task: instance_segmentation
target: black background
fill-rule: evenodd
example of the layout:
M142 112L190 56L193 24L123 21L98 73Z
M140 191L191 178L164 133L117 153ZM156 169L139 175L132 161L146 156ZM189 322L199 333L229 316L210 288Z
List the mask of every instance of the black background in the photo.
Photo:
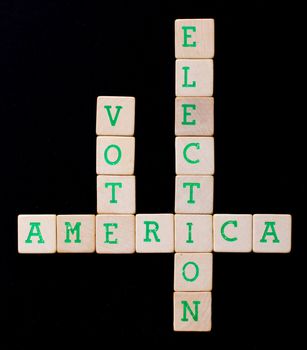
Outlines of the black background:
M13 349L61 341L97 343L102 349L109 343L171 344L176 345L184 343L209 349L224 346L229 348L262 349L267 345L277 346L289 342L304 344L304 324L298 318L304 316L305 301L303 255L305 246L304 209L302 198L306 197L306 182L302 164L306 161L303 121L305 110L298 106L305 100L298 83L304 80L299 65L302 58L298 37L303 32L302 11L292 2L286 5L264 1L239 3L220 1L213 4L205 1L135 3L122 1L21 1L0 1L0 51L1 185L1 279L1 349ZM97 95L136 96L136 165L137 213L174 212L174 19L179 18L212 18L216 19L215 92L215 142L216 148L215 213L289 213L293 215L293 251L289 254L214 254L213 329L211 333L174 333L172 329L173 254L98 255L90 254L17 255L17 215L21 213L89 214L96 212L95 133L95 110Z

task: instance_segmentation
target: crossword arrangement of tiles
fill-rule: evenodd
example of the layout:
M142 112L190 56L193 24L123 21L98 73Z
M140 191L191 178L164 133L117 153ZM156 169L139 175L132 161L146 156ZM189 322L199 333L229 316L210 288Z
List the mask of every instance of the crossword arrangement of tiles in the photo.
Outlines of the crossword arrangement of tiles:
M264 252L286 253L291 251L291 215L271 214L213 214L214 134L213 61L214 53L214 19L181 19L175 21L176 88L175 111L175 146L176 156L175 213L159 214L135 214L135 185L134 166L135 142L134 134L135 114L135 99L131 97L117 97L103 96L97 98L97 215L18 215L18 253L90 253L95 251L101 254L132 253L175 253L174 272L174 331L211 331L211 302L213 259L212 252Z

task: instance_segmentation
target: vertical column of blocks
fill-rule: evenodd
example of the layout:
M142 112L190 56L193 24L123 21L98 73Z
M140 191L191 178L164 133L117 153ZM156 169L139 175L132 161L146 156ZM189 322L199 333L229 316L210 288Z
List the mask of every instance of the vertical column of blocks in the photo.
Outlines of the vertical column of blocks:
M212 217L213 207L214 144L214 126L213 71L214 41L214 21L210 19L181 19L175 21L175 42L176 68L175 131L176 139L175 144L176 162L175 207L175 247L174 282L174 331L211 331L212 255L213 244L212 237Z
M131 253L135 252L135 216L134 216L136 208L135 201L135 178L134 174L135 152L135 140L134 136L135 114L135 101L134 97L122 97L100 96L97 100L97 121L96 125L97 141L96 157L97 183L97 213L103 215L97 215L96 222L96 249L98 253Z

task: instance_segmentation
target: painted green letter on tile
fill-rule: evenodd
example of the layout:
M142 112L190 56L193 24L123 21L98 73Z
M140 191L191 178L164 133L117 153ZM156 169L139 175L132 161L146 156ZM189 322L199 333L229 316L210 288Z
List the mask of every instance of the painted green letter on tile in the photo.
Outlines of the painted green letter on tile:
M187 66L183 66L182 68L184 72L184 81L182 85L182 87L187 88L195 88L196 86L196 81L194 81L191 83L188 82L188 73L190 69L191 68Z
M189 301L182 300L181 303L183 306L183 316L181 319L181 321L186 322L190 320L187 317L187 310L188 310L192 317L194 321L198 322L198 315L199 311L198 310L198 306L200 305L200 301L193 301L194 307L194 312L191 308L188 302Z
M194 119L190 121L189 122L187 118L192 115L191 112L188 111L188 108L191 108L192 110L196 110L196 105L194 104L182 104L183 112L183 120L181 124L184 125L194 125L196 124L196 120Z
M152 233L156 242L160 242L160 238L158 237L157 232L159 228L159 224L157 222L153 221L144 221L145 226L146 226L144 242L150 242L152 241L149 235Z
M194 193L193 188L195 187L199 189L200 187L200 183L183 183L183 188L190 187L189 196L189 200L188 198L187 203L191 204L195 204L194 196L193 195Z
M188 42L188 38L190 38L193 36L187 32L189 31L196 32L196 27L194 26L182 26L183 34L183 42L182 46L185 47L196 47L196 42L194 41L190 43Z
M198 278L199 274L199 267L196 263L192 261L187 261L183 266L182 270L182 274L184 279L189 282L193 282ZM187 266L191 265L195 268L195 273L193 277L187 277L185 271L187 267Z
M267 243L267 236L272 236L274 237L272 241L272 243L280 243L276 232L275 227L276 222L265 222L264 224L266 225L265 230L262 237L260 241L262 243Z
M34 236L38 237L38 241L37 242L38 244L42 244L45 243L45 242L42 236L40 228L41 223L39 222L30 222L30 231L28 236L26 240L25 239L25 243L32 243L32 237Z
M105 105L104 107L106 110L112 127L114 127L116 125L120 110L124 107L120 106L116 106L115 109L116 107L116 112L114 118L112 117L111 110L112 106L108 105Z
M75 226L73 228L70 222L65 222L66 230L66 237L64 242L67 243L71 243L70 234L76 234L76 238L74 242L75 243L81 243L80 234L80 230L81 222L76 222Z
M235 237L229 237L227 234L226 236L225 230L226 226L231 225L232 225L236 228L238 226L238 222L235 220L228 220L230 221L226 221L221 227L221 234L223 238L227 241L232 242L236 241L239 238Z
M122 188L122 183L108 182L106 183L105 184L105 188L111 187L111 200L108 202L114 204L118 203L118 202L115 195L115 189L117 185L120 188Z
M114 144L110 144L105 150L104 154L104 158L107 164L111 165L115 165L119 163L121 159L122 155L122 154L121 150L119 146ZM109 159L108 154L108 153L111 148L115 148L117 152L117 156L116 160L112 161Z
M110 236L114 234L114 232L112 231L110 231L110 227L114 227L116 229L118 228L118 224L116 223L104 223L103 225L105 228L106 233L106 237L104 243L113 244L118 244L118 239L110 240Z
M200 162L200 160L198 159L193 160L187 156L187 152L189 148L194 147L198 150L200 149L200 144L198 143L190 143L186 145L183 150L183 154L184 158L188 163L192 164L196 164Z

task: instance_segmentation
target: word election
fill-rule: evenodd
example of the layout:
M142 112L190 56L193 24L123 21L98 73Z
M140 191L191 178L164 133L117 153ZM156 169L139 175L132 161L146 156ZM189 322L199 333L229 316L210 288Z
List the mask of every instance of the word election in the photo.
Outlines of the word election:
M136 201L134 168L135 164L135 97L98 96L97 103L96 131L97 135L96 163L97 181L97 214L77 215L18 215L18 253L81 253L118 254L147 253L174 253L174 331L211 331L211 316L213 252L289 253L291 249L291 215L281 214L213 214L214 150L214 108L213 85L214 29L214 19L180 19L175 21L176 88L175 109L175 152L176 156L175 203L174 213L136 214Z

